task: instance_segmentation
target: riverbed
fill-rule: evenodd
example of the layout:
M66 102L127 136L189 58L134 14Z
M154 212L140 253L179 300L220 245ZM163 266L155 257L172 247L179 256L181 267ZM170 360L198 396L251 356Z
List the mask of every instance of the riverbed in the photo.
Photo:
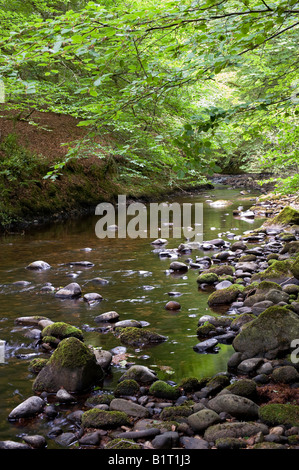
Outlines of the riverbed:
M215 314L207 305L207 298L211 291L198 288L196 280L199 270L191 267L186 274L174 274L168 269L172 259L159 255L159 249L151 244L152 238L111 238L99 239L94 232L99 216L87 216L83 218L48 224L42 227L31 228L23 233L3 236L0 240L0 340L5 340L5 356L0 365L0 440L15 439L16 427L7 421L8 414L21 401L32 395L32 385L35 377L28 371L29 361L42 354L34 338L26 337L26 328L15 325L15 319L22 316L42 315L54 321L64 321L84 330L84 343L107 350L121 346L119 339L108 329L99 330L94 318L104 312L117 311L120 320L133 319L143 322L145 327L167 337L167 341L149 348L138 349L127 347L123 360L113 366L103 385L104 390L112 390L129 363L146 365L157 372L159 378L178 383L183 377L194 376L200 378L224 371L234 348L230 345L221 344L217 354L198 354L192 348L198 341L196 330L199 318L204 315ZM162 202L199 203L203 203L203 241L220 238L230 242L235 241L246 231L259 227L264 220L233 216L233 210L240 208L243 212L250 208L259 194L251 192L243 195L239 190L219 186L204 192L171 197ZM56 289L65 286L71 282L79 282L83 293L98 292L104 299L91 304L81 299L63 300L56 298L53 291L42 290L49 284ZM179 261L189 263L203 256L212 256L216 251L195 250L179 257ZM30 271L25 267L35 260L43 260L51 265L51 269L40 272ZM180 239L169 236L167 249L175 248L186 241L184 236ZM164 306L170 299L180 303L181 307L179 311L167 311ZM212 206L211 201L221 200L231 200L230 206ZM85 268L71 264L82 260L91 262L92 266ZM96 285L90 281L97 277L105 279L106 284ZM15 281L26 281L31 283L25 286L15 285ZM172 291L180 294L175 296L169 295Z

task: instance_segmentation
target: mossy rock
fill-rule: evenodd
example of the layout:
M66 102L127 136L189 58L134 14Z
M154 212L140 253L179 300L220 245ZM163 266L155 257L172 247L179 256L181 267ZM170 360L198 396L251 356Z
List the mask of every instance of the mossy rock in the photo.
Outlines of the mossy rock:
M252 277L252 281L258 280L263 281L267 280L281 284L288 279L293 277L291 270L291 264L289 260L280 261L274 259L270 266L265 270L255 274Z
M216 327L212 324L208 322L205 322L205 323L197 328L196 333L198 337L203 338L201 337L206 337L211 335L211 333L216 333Z
M206 386L206 387L215 392L220 390L229 385L230 381L227 375L223 374L218 374L220 375L216 375L207 381Z
M215 444L217 449L225 450L230 449L228 450L245 448L246 446L246 442L237 438L229 437L227 438L220 438L216 440Z
M241 379L239 380L238 380L226 387L226 390L228 390L232 393L236 395L242 396L247 398L251 398L255 396L257 391L256 384L253 380L247 379Z
M259 418L265 423L270 426L283 425L295 426L299 426L299 405L285 404L270 404L259 407Z
M182 405L178 406L172 406L164 408L160 415L160 418L164 421L181 421L182 418L186 418L192 414L193 414L193 412L192 408L185 405Z
M102 368L96 361L95 355L82 341L74 337L70 337L61 340L48 362L42 369L37 376L33 385L33 390L37 392L56 392L62 387L71 392L80 392L89 389L101 380L104 375Z
M142 328L128 327L129 328L124 328L121 332L119 337L121 342L124 344L135 347L140 347L149 345L153 344L157 344L166 341L166 337L149 330L146 330Z
M28 368L29 371L34 374L38 374L43 368L48 363L49 359L43 358L34 358L34 359L30 361Z
M254 320L257 317L254 315L249 313L245 313L237 316L231 323L230 327L234 330L238 330L244 325Z
M135 380L131 379L127 379L119 383L114 391L114 395L115 397L126 396L134 396L139 393L140 389L139 385Z
M61 340L65 338L74 337L78 338L79 340L83 341L83 334L81 330L80 329L69 324L64 322L54 322L43 329L41 333L42 338L49 336L52 337L50 336L57 338Z
M114 439L107 444L105 448L108 449L118 450L121 449L140 449L141 447L137 444L134 441L123 438L116 438L118 439Z
M296 279L299 279L299 256L297 256L297 258L292 263L290 269L292 273Z
M291 225L295 225L299 224L299 211L289 206L285 206L283 210L273 218L267 221L265 225L278 225L282 226Z
M290 350L292 340L299 337L299 318L296 313L285 307L277 306L273 306L268 308L263 312L254 320L245 325L241 331L234 339L232 345L237 352L241 352L244 358L261 357L265 357L272 360L282 354L287 354Z
M267 449L269 450L282 449L280 450L285 449L285 446L282 444L271 442L265 442L267 441L259 443L253 445L252 449Z
M213 284L219 280L217 279L219 279L217 274L212 272L206 272L208 273L203 273L199 275L197 279L197 283L202 284Z
M121 426L128 426L130 423L128 415L126 413L118 411L109 411L101 410L97 408L93 408L93 409L86 411L82 414L81 421L83 428L111 429L117 428Z
M290 255L299 253L299 241L297 240L295 241L291 241L285 244L283 248L280 250L280 254L286 254L286 253L290 254Z
M103 395L98 395L90 396L86 401L86 405L94 407L93 406L105 404L106 405L110 405L111 402L114 398L115 397L111 394L101 394Z
M267 291L272 289L281 290L282 290L282 288L279 284L272 281L261 281L257 286L257 291L261 291L265 290Z
M194 392L200 390L200 389L202 386L201 382L196 378L194 377L187 377L182 379L179 385L179 387L183 389L185 393L189 393Z
M216 291L209 295L208 300L208 305L211 306L223 305L224 304L229 304L236 300L237 296L243 291L242 286L238 285L233 285L226 288Z
M175 400L180 396L180 391L178 387L174 387L161 380L158 380L152 384L149 390L149 394L150 394L158 398L161 398Z
M235 272L235 268L233 266L227 265L220 265L216 266L213 266L203 272L206 273L214 273L219 276L220 276L224 275L233 276Z
M239 262L245 262L256 261L257 258L256 255L250 254L246 255L244 255L239 258Z

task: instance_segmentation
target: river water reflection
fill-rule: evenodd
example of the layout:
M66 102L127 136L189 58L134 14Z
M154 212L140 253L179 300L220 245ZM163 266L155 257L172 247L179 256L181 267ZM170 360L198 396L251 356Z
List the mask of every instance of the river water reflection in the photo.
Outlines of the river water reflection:
M36 339L26 337L27 330L14 324L16 317L32 315L43 315L54 321L63 321L83 329L85 343L108 350L121 345L119 339L110 332L100 333L94 330L97 325L94 319L97 315L112 310L118 311L121 320L132 319L147 322L149 328L167 337L167 342L145 349L127 348L127 361L148 366L156 371L160 379L178 382L186 376L204 377L226 370L226 363L233 351L232 346L221 344L219 354L197 354L192 348L199 341L196 335L198 319L203 315L212 313L207 305L208 292L199 290L196 281L198 270L192 269L179 276L169 273L170 258L160 258L151 243L152 239L98 239L95 234L96 216L89 216L80 219L57 223L30 231L22 235L6 235L0 239L0 339L5 341L5 360L0 365L0 440L15 438L15 431L7 421L8 413L21 401L32 395L32 385L34 378L28 371L29 360L41 353L34 346ZM240 219L233 216L233 210L241 206L245 210L254 204L256 193L242 195L239 190L217 187L212 190L182 197L168 198L165 202L193 203L202 201L204 210L203 236L205 241L220 237L230 241L247 231L261 226L262 220ZM83 292L99 292L104 299L93 306L81 300L62 300L55 298L53 292L44 292L40 289L50 282L56 289L74 281L79 282ZM117 367L112 367L112 372L103 385L106 391L113 387L125 369L125 362ZM49 263L52 268L44 272L32 272L24 268L34 260L42 260ZM181 292L181 296L173 298L182 305L179 311L165 311L165 304L172 299L169 295L171 291ZM181 257L181 261L215 253L196 250ZM228 207L212 207L208 200L228 199L233 203ZM82 260L90 261L95 265L90 268L69 265L69 263ZM110 281L104 285L96 286L89 281L97 276ZM170 239L167 248L175 248L186 240ZM27 286L18 286L12 283L22 280L30 282Z

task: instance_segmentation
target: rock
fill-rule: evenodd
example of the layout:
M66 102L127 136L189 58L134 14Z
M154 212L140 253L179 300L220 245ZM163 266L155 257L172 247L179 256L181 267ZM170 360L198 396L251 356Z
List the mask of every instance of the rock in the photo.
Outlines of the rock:
M141 439L152 438L160 434L160 430L156 428L148 428L150 429L146 429L139 431L131 431L123 432L119 434L116 435L116 438L125 439L137 439L135 440Z
M219 290L224 289L231 286L233 284L229 281L227 280L223 280L225 281L220 282L215 285L216 290Z
M79 284L75 283L71 283L69 284L63 288L58 290L55 295L56 297L61 298L71 298L80 297L82 292L81 293L81 288Z
M285 404L272 403L261 406L259 409L259 417L263 423L272 426L280 425L293 426L299 426L299 405Z
M83 334L81 330L67 323L61 322L55 322L50 324L43 329L41 333L42 338L49 337L54 337L59 339L60 340L65 339L63 338L75 337L82 341L83 341Z
M108 311L95 317L95 321L98 322L115 322L119 319L119 315L117 312L113 311Z
M48 362L39 373L34 382L33 387L34 391L39 392L43 391L50 392L56 392L62 387L69 392L81 392L91 388L103 378L103 371L99 364L97 364L95 356L91 350L81 341L77 338L73 337L69 337L62 340L54 351Z
M218 344L218 340L217 340L213 338L206 340L199 343L193 347L194 350L199 353L205 353L209 351L214 350L215 346Z
M128 415L126 413L118 411L109 411L101 410L97 408L93 408L84 412L82 416L81 422L83 429L91 428L100 429L108 429L108 430L120 427L121 426L127 426L130 424Z
M154 396L158 398L170 399L174 400L178 398L180 396L180 392L178 388L174 387L167 383L161 380L156 380L151 386L149 390L149 394Z
M219 416L215 411L207 409L203 409L191 415L187 418L188 425L189 424L195 433L200 433L204 431L210 426L220 422L221 420Z
M84 301L89 302L101 301L103 298L100 294L96 293L86 293L83 297Z
M45 436L37 435L23 435L22 438L25 442L27 444L36 449L40 449L46 447L46 439L43 437Z
M268 434L268 427L264 424L260 423L242 422L228 422L216 424L207 428L204 434L204 439L209 442L214 442L218 439L223 438L229 438L227 437L237 438L256 435L257 433L261 432L264 434Z
M258 419L258 414L259 406L251 400L243 396L232 394L228 394L218 395L209 401L208 404L209 408L215 411L216 413L225 412L239 419L245 420L254 419Z
M64 432L55 438L55 442L63 447L67 447L69 446L77 440L76 434L71 432Z
M146 330L142 328L130 327L126 328L123 328L120 334L120 339L122 343L130 346L139 347L147 346L153 344L158 344L162 342L166 341L166 337L149 330Z
M62 388L57 391L56 396L57 401L61 403L74 403L75 401L74 397L63 388Z
M258 268L258 267L257 263L253 262L238 262L235 266L236 270L240 269L241 270L245 272L247 272L251 273L257 270Z
M0 449L8 449L12 450L31 449L31 447L27 444L22 443L13 441L11 440L6 440L4 441L0 441Z
M173 431L169 431L162 434L157 435L152 441L152 446L153 444L154 449L169 449L177 447L179 442L179 435L177 432Z
M34 416L42 412L46 404L45 403L43 399L37 396L32 396L27 399L11 411L8 417L8 420L16 420L22 418L26 418Z
M275 382L287 384L294 382L299 382L299 374L295 367L293 366L280 366L282 367L275 368L272 373L272 377Z
M41 260L30 263L26 268L26 269L33 270L39 270L37 271L43 270L47 270L51 268L51 267L47 262L41 261L39 261Z
M141 419L142 418L147 418L151 415L148 409L144 407L129 400L118 398L116 398L111 401L110 406L110 410L115 411L120 411L125 413L130 416Z
M154 382L154 381L159 380L158 379L155 372L149 369L148 367L139 365L135 365L133 366L132 366L120 377L119 381L130 379L132 379L139 383L143 383L146 384Z
M188 266L184 263L176 261L175 261L170 264L170 269L174 271L184 272L188 271Z
M43 320L48 320L48 318L43 316L35 315L37 316L25 316L16 318L14 322L16 325L33 326L38 326L40 321Z
M180 310L181 306L178 302L173 301L169 301L165 306L165 309L168 310Z
M151 244L156 245L163 245L167 243L167 239L157 238L159 239L157 239L152 242L151 243Z
M242 241L237 241L233 243L230 249L234 252L238 250L242 250L243 251L247 249L247 245Z
M272 306L273 306L273 302L266 300L259 302L253 304L251 310L253 315L258 316L268 308Z
M287 259L286 261L274 260L268 268L263 271L256 273L252 276L252 281L262 281L266 280L270 281L275 282L280 285L289 280L292 279L293 275L290 268L290 264Z
M208 442L203 439L198 437L194 437L182 436L180 439L181 444L182 444L185 449L191 449L189 450L196 449L208 449L209 447Z
M99 431L95 431L93 432L89 432L85 434L78 440L79 444L84 446L85 445L96 446L100 443L101 439L101 435Z
M101 366L102 369L106 371L110 367L112 360L112 356L111 352L94 348L93 351L96 358L97 363Z
M198 284L213 284L218 281L218 275L214 273L206 272L208 273L203 273L198 276L197 281Z
M97 284L104 285L109 283L109 281L105 279L98 277L91 279L90 283L91 282L95 284Z
M128 320L119 321L115 323L114 327L117 328L132 328L130 327L137 328L142 328L142 324L138 321L133 319L126 319Z
M95 265L91 262L89 261L75 261L77 262L73 262L67 263L71 266L77 266L85 268L93 267Z
M240 379L235 381L223 390L229 390L232 394L241 396L252 399L256 397L256 394L257 390L255 381L250 379Z
M294 338L299 338L299 317L294 312L287 308L278 306L274 306L269 308L262 313L254 320L246 325L242 330L235 338L233 342L233 346L235 350L242 353L244 359L258 356L272 359L281 353L286 353L290 351L291 343Z
M236 300L241 291L241 287L235 284L231 286L214 292L208 297L208 305L210 306L214 306L232 303L232 302Z
M261 358L248 358L250 359L246 359L239 363L238 368L237 366L238 372L245 374L253 374L258 367L262 364L263 364L263 359Z

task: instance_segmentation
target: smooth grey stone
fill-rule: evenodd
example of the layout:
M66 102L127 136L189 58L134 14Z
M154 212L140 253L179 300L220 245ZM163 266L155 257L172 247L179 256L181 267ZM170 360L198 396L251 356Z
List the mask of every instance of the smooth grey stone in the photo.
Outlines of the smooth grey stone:
M37 396L32 396L27 399L16 407L11 411L8 417L9 420L12 420L21 418L25 418L33 416L42 412L45 406L45 403L43 399Z

